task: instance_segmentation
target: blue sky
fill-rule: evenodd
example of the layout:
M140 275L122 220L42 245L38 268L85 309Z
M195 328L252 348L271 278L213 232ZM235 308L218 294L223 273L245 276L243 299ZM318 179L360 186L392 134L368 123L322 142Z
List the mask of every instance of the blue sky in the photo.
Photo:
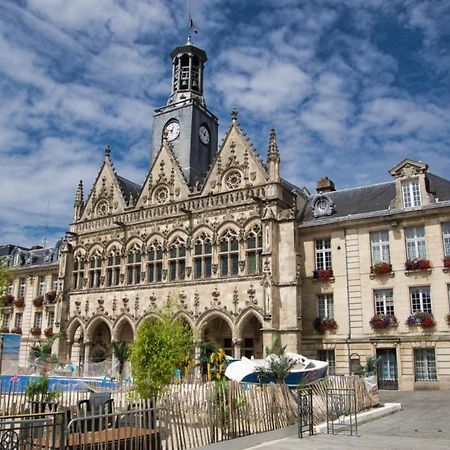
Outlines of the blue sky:
M333 179L338 189L389 180L387 171L406 156L429 163L431 172L448 178L450 171L450 1L380 0L193 0L193 17L199 32L193 41L208 52L205 95L208 108L219 117L221 136L229 125L231 108L237 106L240 121L259 153L265 157L270 128L276 127L282 161L282 174L288 180L313 191L317 180L325 174ZM0 242L26 245L42 243L49 205L49 243L55 242L71 221L74 195L79 179L83 179L88 192L103 160L105 144L110 144L117 173L141 184L148 170L153 109L166 104L170 89L171 66L169 52L176 46L185 42L187 33L187 0L2 0L0 10Z

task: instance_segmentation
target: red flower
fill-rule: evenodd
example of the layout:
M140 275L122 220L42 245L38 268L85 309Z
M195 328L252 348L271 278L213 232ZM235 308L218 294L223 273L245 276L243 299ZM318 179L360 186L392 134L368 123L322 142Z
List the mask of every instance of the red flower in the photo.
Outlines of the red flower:
M377 264L373 265L371 269L373 274L380 275L390 273L392 270L392 266L390 263L386 262L382 261L384 262L375 263Z
M318 269L313 271L313 275L314 279L327 280L331 279L333 276L333 270L331 269Z

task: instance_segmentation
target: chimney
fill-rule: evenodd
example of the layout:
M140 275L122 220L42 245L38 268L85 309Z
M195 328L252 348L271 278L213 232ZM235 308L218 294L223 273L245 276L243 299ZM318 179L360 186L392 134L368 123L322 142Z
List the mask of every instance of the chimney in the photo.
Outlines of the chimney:
M331 192L335 191L335 186L333 181L327 177L322 177L317 183L317 185L316 189L317 193L324 193Z

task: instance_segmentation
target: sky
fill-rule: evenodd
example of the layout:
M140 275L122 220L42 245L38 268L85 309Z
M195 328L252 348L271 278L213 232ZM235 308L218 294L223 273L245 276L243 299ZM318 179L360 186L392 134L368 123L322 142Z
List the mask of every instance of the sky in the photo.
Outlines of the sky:
M387 171L406 157L429 163L431 173L450 178L450 2L446 0L192 0L192 17L198 30L193 43L206 51L205 96L207 106L219 119L221 137L228 130L232 107L239 109L239 122L262 157L266 157L270 128L276 129L282 164L282 177L313 192L318 179L328 175L339 189L391 180ZM153 110L166 104L170 91L171 63L169 55L172 49L185 43L188 32L188 0L0 0L0 244L42 245L45 234L50 246L67 230L72 218L75 191L80 178L84 181L86 198L103 161L105 145L110 145L117 173L141 185L148 171Z

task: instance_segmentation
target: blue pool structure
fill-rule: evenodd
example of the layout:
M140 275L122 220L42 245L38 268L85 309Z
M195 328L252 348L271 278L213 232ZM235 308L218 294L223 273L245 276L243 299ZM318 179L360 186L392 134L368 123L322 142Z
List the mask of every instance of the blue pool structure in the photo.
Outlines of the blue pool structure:
M88 385L98 388L111 389L117 388L117 381L106 378L73 377L72 377L49 376L49 390L55 390L63 392L72 391L85 391ZM38 378L39 378L39 375L0 375L0 392L24 392L29 382Z

